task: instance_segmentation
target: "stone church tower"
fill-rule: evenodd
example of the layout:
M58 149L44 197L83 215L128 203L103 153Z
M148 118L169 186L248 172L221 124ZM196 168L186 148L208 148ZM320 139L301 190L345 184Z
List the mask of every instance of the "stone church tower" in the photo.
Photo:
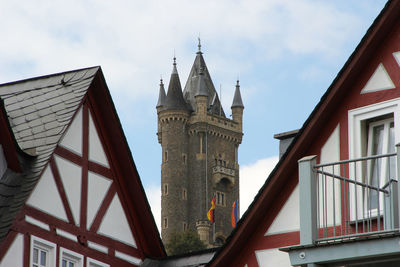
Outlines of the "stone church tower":
M203 57L199 43L199 48L183 92L177 70L175 57L167 94L161 79L159 97L157 105L158 123L158 140L162 147L161 181L162 191L161 203L162 239L166 243L171 233L183 231L189 229L197 231L204 242L210 247L222 244L232 230L231 221L232 203L239 199L239 178L238 147L242 139L242 117L244 108L241 97L239 81L237 81L232 107L232 120L226 117ZM215 224L211 224L207 218L207 213L211 206L211 199L216 195Z

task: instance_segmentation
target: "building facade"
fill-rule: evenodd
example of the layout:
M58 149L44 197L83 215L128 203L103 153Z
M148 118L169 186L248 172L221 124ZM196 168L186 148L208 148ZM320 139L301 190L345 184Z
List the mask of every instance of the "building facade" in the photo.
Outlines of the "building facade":
M14 82L0 85L0 123L1 127L0 142L0 266L47 267L73 266L78 267L105 267L140 266L146 258L157 258L166 256L148 203L100 67L92 67Z
M182 92L175 57L167 94L161 79L159 99L157 104L158 124L158 140L162 148L161 180L162 192L162 209L161 214L162 238L165 243L173 232L180 232L189 229L199 232L200 238L208 245L212 246L224 243L226 238L232 230L231 220L232 204L239 199L239 177L238 148L242 139L242 117L244 108L241 97L238 80L232 106L232 120L226 117L219 98L212 81L203 57L199 43L199 49L184 89ZM207 217L207 213L210 208L213 196L215 196L215 223L211 224Z

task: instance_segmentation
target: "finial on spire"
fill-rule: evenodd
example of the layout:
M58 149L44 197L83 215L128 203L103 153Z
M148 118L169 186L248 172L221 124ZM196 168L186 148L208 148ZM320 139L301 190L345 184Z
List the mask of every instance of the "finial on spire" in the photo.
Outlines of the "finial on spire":
M201 40L199 35L198 40L198 52L201 52Z
M237 79L236 87L239 87L240 86L239 81L239 79Z
M163 82L162 76L160 74L160 86L163 85L164 85Z
M176 63L176 59L175 54L174 52L173 63L173 69L172 74L178 74L176 66L177 64Z

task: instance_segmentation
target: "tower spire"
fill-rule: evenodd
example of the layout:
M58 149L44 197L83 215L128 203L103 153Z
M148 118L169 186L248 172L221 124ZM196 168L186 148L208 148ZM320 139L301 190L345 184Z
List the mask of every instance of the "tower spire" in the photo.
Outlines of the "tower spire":
M170 109L186 110L188 109L187 105L183 97L180 80L179 77L176 65L177 65L176 61L176 57L174 55L173 62L173 68L168 88L168 90L165 101L165 108L163 109L167 109L172 110Z
M156 108L159 109L157 108L162 108L165 104L166 95L164 87L163 79L161 77L160 79L160 83L159 96Z
M208 93L205 85L204 76L204 71L202 67L200 67L199 74L198 82L197 86L197 90L195 96L208 96Z
M231 108L239 107L244 108L241 96L240 89L239 79L238 78L236 85L235 93L234 96Z
M201 40L199 35L198 40L198 50L197 54L202 54L201 47Z

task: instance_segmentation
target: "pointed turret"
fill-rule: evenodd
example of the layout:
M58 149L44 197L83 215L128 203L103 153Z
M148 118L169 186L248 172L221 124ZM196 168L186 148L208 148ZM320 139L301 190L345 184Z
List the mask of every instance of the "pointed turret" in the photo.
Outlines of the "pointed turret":
M244 105L243 104L240 92L240 89L239 80L237 80L235 92L231 108L232 112L232 119L239 124L239 128L241 132L242 130L242 121Z
M200 68L195 96L196 113L201 116L205 118L206 114L207 114L208 94L205 83L203 70L204 69Z
M204 70L203 71L203 77L205 90L207 91L208 97L207 107L210 108L208 112L225 117L225 114L221 105L220 100L209 73L201 49L201 44L199 39L198 50L187 81L185 87L183 91L184 98L192 110L196 110L196 104L195 97L197 93L198 82L200 75L200 69Z
M241 96L240 89L239 80L237 80L235 92L231 108L238 107L244 108Z
M158 113L160 111L161 111L163 107L165 104L166 99L166 95L164 87L163 81L164 80L160 79L160 83L159 96L156 108Z
M170 110L174 109L181 110L187 110L188 108L186 103L183 97L180 80L179 77L176 66L176 58L174 57L173 69L172 71L167 94L165 100L164 110Z
M204 79L204 72L202 68L200 68L198 79L198 80L195 97L200 96L204 96L208 97L208 91L207 91Z

